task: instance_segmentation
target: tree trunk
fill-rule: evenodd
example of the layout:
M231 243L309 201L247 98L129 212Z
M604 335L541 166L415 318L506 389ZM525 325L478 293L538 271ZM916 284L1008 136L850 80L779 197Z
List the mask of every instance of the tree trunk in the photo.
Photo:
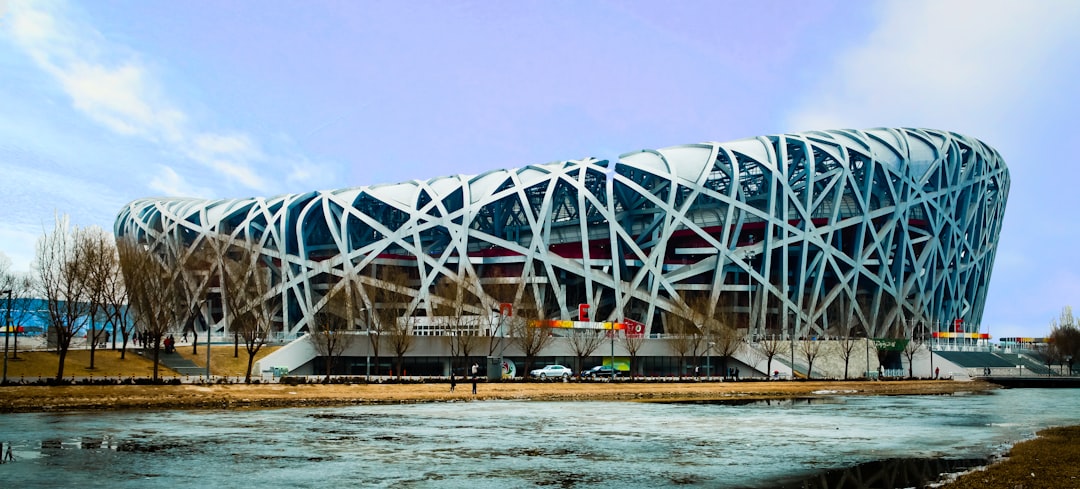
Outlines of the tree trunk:
M152 377L153 381L157 381L159 377L159 362L160 342L160 338L155 340L153 347L153 372Z
M56 378L56 382L59 384L63 379L64 368L67 352L67 348L59 348L59 364Z
M90 343L90 358L89 369L93 370L95 366L95 354L96 350L97 338L93 324L91 324L90 332L87 337Z
M249 353L246 372L245 381L246 385L251 383L251 373L253 366L254 354Z

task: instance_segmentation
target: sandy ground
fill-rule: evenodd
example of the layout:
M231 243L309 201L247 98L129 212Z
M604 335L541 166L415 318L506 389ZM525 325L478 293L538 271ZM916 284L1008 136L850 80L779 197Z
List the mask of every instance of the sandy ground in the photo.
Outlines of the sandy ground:
M887 381L877 382L855 381L693 382L514 382L478 383L478 395L472 395L470 382L459 382L453 393L448 382L393 384L312 384L290 385L281 384L177 385L149 386L129 385L81 386L11 386L0 388L0 412L57 411L111 409L220 408L318 406L382 403L495 400L617 400L640 401L707 400L745 400L842 395L942 394L986 390L996 388L991 384L980 382L940 381Z

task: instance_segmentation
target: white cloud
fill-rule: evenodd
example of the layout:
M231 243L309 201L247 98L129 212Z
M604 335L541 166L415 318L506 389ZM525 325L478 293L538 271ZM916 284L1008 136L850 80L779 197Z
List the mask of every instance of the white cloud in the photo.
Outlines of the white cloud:
M1074 45L1079 38L1074 27L1080 19L1080 3L1071 1L1043 2L1036 5L1009 1L893 1L883 4L881 24L863 44L839 57L835 66L822 68L819 85L809 90L804 102L788 117L788 126L793 130L832 128L861 128L883 126L938 126L944 123L954 124L944 129L969 131L968 125L979 126L993 125L1009 116L1005 107L1024 103L1033 74L1054 69L1054 50Z
M53 72L71 97L76 108L116 132L127 135L135 135L153 139L162 139L169 142L177 142L183 139L182 127L185 120L183 112L170 106L151 95L146 73L142 67L129 63L111 69L100 65L79 62L72 65L66 70Z
M260 191L268 190L267 182L252 170L252 165L264 161L264 156L252 138L242 134L218 134L192 128L184 111L173 103L163 92L153 74L129 48L111 43L90 27L64 18L62 4L29 2L13 2L12 7L12 33L15 44L25 51L43 70L53 76L71 99L74 108L110 130L123 135L142 138L161 145L164 150L178 153L246 187ZM156 179L154 185L161 185L164 180Z
M40 234L14 229L0 227L0 241L4 246L4 251L11 260L11 270L16 272L23 273L29 272L36 254L36 244Z
M184 178L173 169L163 165L159 174L152 178L149 184L151 189L161 193L161 195L173 197L209 197L211 193L209 189L193 186L187 183Z
M247 163L251 161L262 161L266 159L257 146L248 136L240 134L229 135L208 133L201 133L193 136L190 144L186 148L185 154L192 158L241 183L250 188L261 190L267 190L267 185L264 179L257 175Z

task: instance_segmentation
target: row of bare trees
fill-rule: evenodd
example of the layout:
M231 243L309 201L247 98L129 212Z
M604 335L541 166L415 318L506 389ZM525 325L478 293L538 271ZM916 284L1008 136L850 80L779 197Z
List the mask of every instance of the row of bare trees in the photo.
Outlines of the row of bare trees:
M36 314L46 324L48 343L59 354L55 380L63 381L65 362L74 339L84 333L90 352L90 368L94 369L96 350L110 341L115 350L119 341L120 358L125 359L129 342L135 333L146 339L154 364L153 377L158 378L163 338L187 328L195 334L194 319L205 321L201 308L208 300L209 274L216 273L221 277L219 291L232 330L238 342L242 339L249 354L247 378L250 382L253 359L268 338L271 327L273 301L267 300L272 271L250 247L207 242L195 247L187 247L175 242L166 242L155 249L128 239L115 241L111 233L95 226L82 228L70 224L67 216L58 216L53 229L38 240L35 259L30 274L21 275L10 272L10 261L0 254L0 290L10 290L13 303L7 306L13 324L25 324L31 314ZM40 306L31 306L32 300L40 300Z
M237 351L242 341L249 356L245 380L250 381L254 358L270 336L281 301L270 296L276 270L250 242L204 237L192 244L167 240L152 247L126 239L114 243L111 234L95 227L82 229L68 224L66 218L58 218L55 229L39 241L33 277L22 287L4 272L0 290L18 290L17 296L39 296L45 301L50 338L60 356L56 379L63 379L64 358L75 334L86 330L93 368L94 351L108 333L114 344L120 339L122 356L134 331L150 339L157 378L161 341L171 333L185 331L197 334L196 320L206 324L212 297L235 339ZM310 324L311 341L326 363L327 376L333 371L335 360L348 349L362 328L378 366L381 353L394 356L394 372L404 374L404 357L414 344L412 309L417 302L408 268L382 266L344 277L329 285ZM547 318L550 304L537 304L534 298L544 294L526 293L534 284L493 284L480 291L476 277L444 276L431 291L430 305L457 365L480 353L491 356L512 341L525 357L525 371L553 339L550 328L535 325ZM738 328L734 307L721 301L711 305L708 292L687 292L676 301L686 310L666 317L665 329L674 351L684 365L687 358L718 355L725 370L729 358L747 343L746 330ZM855 314L856 307L837 300L830 318L845 364L845 378L860 335L866 339L865 313ZM600 330L572 330L567 340L575 355L575 370L580 371L585 358L593 355L608 337ZM765 335L751 354L765 356L767 371L786 343L776 335ZM634 371L644 338L631 336L621 339ZM799 348L810 372L819 353L819 343L802 341ZM512 305L514 314L504 317L492 312L503 303Z
M1069 376L1073 371L1073 365L1080 357L1080 324L1074 316L1072 312L1071 306L1064 306L1058 318L1051 321L1050 326L1050 333L1048 338L1047 361L1048 366L1055 364L1068 367Z

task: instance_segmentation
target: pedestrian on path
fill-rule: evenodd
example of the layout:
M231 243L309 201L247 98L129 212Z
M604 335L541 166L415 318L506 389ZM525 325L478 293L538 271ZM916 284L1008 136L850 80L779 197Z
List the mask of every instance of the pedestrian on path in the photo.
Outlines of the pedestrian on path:
M455 374L451 371L450 378L450 391L454 393L456 386L456 379Z
M12 445L9 441L3 459L6 462L15 462L15 458L12 451Z

